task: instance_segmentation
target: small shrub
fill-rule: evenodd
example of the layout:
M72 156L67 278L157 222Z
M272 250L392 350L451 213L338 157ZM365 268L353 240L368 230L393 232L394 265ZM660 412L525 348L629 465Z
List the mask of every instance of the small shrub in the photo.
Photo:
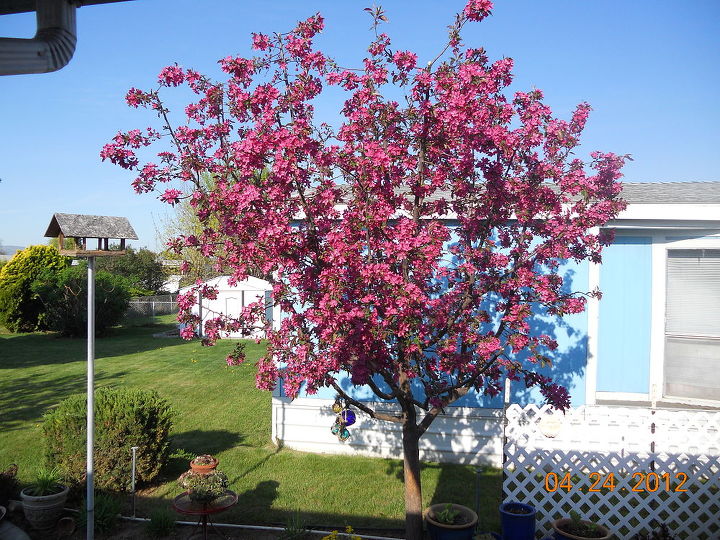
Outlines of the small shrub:
M44 310L38 319L44 328L60 332L63 336L82 337L87 335L87 268L86 263L58 271L48 271L37 277L31 286L32 293L43 302ZM109 328L118 324L127 310L130 298L129 282L121 277L100 271L95 273L95 330L98 335L106 333Z
M108 533L112 531L116 528L118 523L121 504L117 497L107 493L100 492L96 492L94 498L94 516L93 523L95 532L102 534ZM79 519L81 529L85 529L87 525L87 502L84 498L81 509Z
M173 412L167 401L153 391L101 388L95 392L95 484L98 488L120 491L127 490L131 484L131 447L137 446L136 479L140 483L153 481L169 459L169 434L172 424ZM44 417L43 427L48 461L56 465L67 480L78 484L84 481L86 466L86 396L82 394L67 398L59 406Z
M154 538L160 538L168 536L174 531L176 515L173 512L166 508L161 508L152 511L150 514L150 520L146 526L146 531L149 537Z
M41 320L44 309L43 303L32 290L32 285L35 279L41 274L53 275L69 265L71 260L67 257L61 256L56 248L49 246L36 245L17 252L9 262L3 266L0 272L0 323L12 332L28 332L45 329Z

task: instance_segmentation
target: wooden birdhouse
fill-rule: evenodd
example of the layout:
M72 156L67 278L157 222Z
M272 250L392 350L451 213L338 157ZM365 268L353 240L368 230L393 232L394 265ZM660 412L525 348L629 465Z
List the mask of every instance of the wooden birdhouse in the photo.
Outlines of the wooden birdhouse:
M59 252L63 255L78 257L112 256L125 255L125 243L127 239L137 240L138 238L127 218L117 217L55 213L45 233L45 237L57 238ZM71 249L64 249L65 240L70 238L74 239L75 247ZM97 241L97 249L91 249L89 242ZM118 240L119 248L115 244L111 250L111 240Z

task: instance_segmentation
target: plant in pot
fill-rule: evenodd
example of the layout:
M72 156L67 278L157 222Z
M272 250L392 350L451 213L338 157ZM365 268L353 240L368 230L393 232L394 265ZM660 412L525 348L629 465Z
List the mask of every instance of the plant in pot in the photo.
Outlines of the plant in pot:
M577 512L571 510L570 517L556 520L551 524L555 532L555 540L585 540L592 539L609 540L613 536L607 528L603 526L588 520L583 520Z
M205 454L197 456L190 461L190 467L192 471L199 473L208 473L216 468L219 463L218 459L209 454Z
M228 485L228 480L226 474L216 470L205 473L199 473L191 470L182 474L178 480L178 484L187 491L190 499L194 501L205 503L209 503L224 494Z
M535 528L536 510L533 506L514 501L509 501L501 504L499 510L501 517L502 534L504 538L516 540L534 540L535 536Z
M62 484L59 472L56 468L42 468L37 472L34 482L27 487L21 490L21 498L25 517L32 527L39 530L52 530L62 514L69 490L68 486Z
M444 504L436 504L429 507L425 515L427 527L431 540L472 540L478 519L477 514L472 510L462 505L450 503Z
M660 523L657 529L651 531L650 533L646 534L644 532L636 534L633 538L633 540L675 540L676 536L672 533L669 526L664 523Z

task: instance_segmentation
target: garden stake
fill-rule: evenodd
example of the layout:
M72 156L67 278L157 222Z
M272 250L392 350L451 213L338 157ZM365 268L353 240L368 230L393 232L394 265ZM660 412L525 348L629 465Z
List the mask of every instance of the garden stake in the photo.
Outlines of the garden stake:
M135 517L136 515L136 492L135 488L136 474L136 451L140 447L134 446L131 447L132 455L132 477L131 481L132 503L132 516Z

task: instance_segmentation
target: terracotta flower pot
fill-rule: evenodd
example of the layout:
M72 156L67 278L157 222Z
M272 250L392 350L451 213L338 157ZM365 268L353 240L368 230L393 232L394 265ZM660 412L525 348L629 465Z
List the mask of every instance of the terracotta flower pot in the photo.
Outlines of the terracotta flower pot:
M212 462L208 464L198 464L194 463L195 459L190 461L190 467L192 471L198 473L202 474L206 474L216 469L219 463L219 460L211 456Z

